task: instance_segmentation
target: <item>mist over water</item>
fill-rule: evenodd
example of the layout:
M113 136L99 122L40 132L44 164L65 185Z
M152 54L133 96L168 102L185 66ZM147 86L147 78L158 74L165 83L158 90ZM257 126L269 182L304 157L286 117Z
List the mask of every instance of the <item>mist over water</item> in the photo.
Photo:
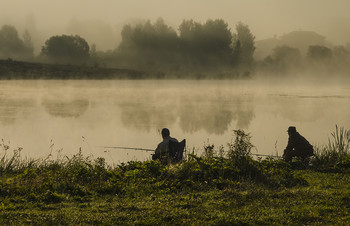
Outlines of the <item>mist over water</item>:
M116 163L131 160L144 160L150 157L150 152L102 149L98 146L119 146L149 148L154 148L162 140L159 131L164 127L169 128L172 136L180 140L187 139L188 150L196 150L199 154L204 144L209 142L217 146L224 145L231 140L234 129L242 129L251 134L253 143L256 147L255 152L266 154L282 153L288 138L286 130L290 125L296 126L298 131L314 145L327 143L327 139L337 124L349 128L350 87L349 83L337 84L322 84L272 83L255 81L219 80L155 80L131 81L125 80L109 81L0 81L0 137L6 144L10 143L11 148L23 147L22 154L29 157L45 157L51 153L55 155L59 149L62 155L73 155L81 148L84 154L91 154L95 157L104 157L107 161Z

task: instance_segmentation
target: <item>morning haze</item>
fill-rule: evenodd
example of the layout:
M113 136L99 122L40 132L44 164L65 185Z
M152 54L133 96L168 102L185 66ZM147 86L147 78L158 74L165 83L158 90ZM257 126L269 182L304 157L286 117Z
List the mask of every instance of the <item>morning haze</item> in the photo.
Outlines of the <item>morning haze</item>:
M163 127L169 127L175 137L186 138L188 147L201 151L204 142L211 142L220 145L230 141L233 129L242 129L251 133L256 152L268 154L282 153L287 141L286 128L291 125L297 126L315 144L324 143L335 124L350 127L348 119L350 102L349 86L350 56L350 30L348 10L350 5L348 1L285 1L273 0L219 1L175 1L153 0L146 1L92 0L58 1L35 0L31 1L3 0L0 10L0 138L23 147L29 155L45 155L49 144L54 141L58 148L73 154L80 146L86 152L105 157L114 162L150 158L146 153L125 152L113 154L94 147L114 145L153 148L161 139L159 132Z
M257 40L270 38L275 35L280 36L286 33L297 30L314 31L324 36L336 45L343 45L349 42L350 36L350 26L348 22L350 18L348 11L350 5L349 1L344 0L334 1L321 1L314 0L304 1L252 0L242 1L238 0L232 1L202 1L198 0L188 1L183 0L177 1L164 1L160 0L138 1L134 0L130 1L111 0L99 1L90 0L58 1L34 0L30 1L12 0L2 0L0 10L0 25L7 24L14 25L22 33L26 28L32 34L35 47L35 51L39 52L41 47L48 38L53 35L70 34L79 34L88 40L90 44L95 43L100 50L115 49L120 40L120 32L124 24L140 20L149 20L153 21L161 17L172 27L176 29L184 19L192 19L202 23L209 19L215 19L219 18L225 20L233 30L236 23L240 21L249 25Z
M350 0L95 0L0 0L0 225L167 225L350 225Z

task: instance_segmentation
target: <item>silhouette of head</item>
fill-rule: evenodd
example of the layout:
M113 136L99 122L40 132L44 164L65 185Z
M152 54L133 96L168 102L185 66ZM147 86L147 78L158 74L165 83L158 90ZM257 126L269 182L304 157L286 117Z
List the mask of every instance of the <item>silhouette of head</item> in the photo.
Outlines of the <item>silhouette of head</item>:
M287 131L289 135L292 134L296 133L296 127L292 126L290 126Z
M163 138L169 137L170 135L170 133L169 129L165 128L163 128L161 132Z

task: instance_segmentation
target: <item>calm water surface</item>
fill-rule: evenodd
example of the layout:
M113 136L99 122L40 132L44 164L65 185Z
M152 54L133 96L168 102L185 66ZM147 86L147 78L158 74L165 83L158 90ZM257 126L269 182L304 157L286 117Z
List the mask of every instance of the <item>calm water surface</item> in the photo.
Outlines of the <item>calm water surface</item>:
M262 83L255 81L157 81L0 81L0 138L12 148L23 147L22 155L30 157L44 157L50 154L73 155L81 148L84 154L96 157L103 157L110 162L117 163L132 160L144 160L150 158L150 153L141 151L111 150L101 148L98 146L121 146L147 148L154 148L162 140L159 131L164 127L168 127L172 135L180 140L186 138L188 151L195 149L199 153L205 143L212 143L217 146L224 145L231 140L234 129L243 129L252 136L252 142L256 147L255 152L266 154L282 153L288 138L286 130L291 124L313 144L325 144L336 124L350 129L350 83L314 85L311 81L306 85L299 85L295 83L282 84Z

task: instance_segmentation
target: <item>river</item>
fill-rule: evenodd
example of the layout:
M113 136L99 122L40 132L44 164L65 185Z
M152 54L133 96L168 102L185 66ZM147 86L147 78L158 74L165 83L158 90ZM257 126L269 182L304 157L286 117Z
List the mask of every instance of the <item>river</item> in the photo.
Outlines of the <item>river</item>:
M154 149L161 140L160 130L164 127L169 128L172 136L179 140L187 139L187 151L200 153L204 144L225 145L232 140L233 130L242 129L251 135L251 141L255 146L252 152L263 154L281 154L287 143L288 136L286 131L289 126L293 126L314 145L325 145L336 124L350 129L350 83L327 83L317 84L308 82L301 85L297 82L262 82L254 80L243 81L209 80L112 80L90 81L74 80L56 81L50 80L22 81L0 81L0 138L3 144L11 146L11 150L22 147L22 156L30 158L46 157L50 154L73 156L80 148L85 156L104 157L108 162L117 163L133 160L148 160L151 152L100 148L103 146L122 146Z

